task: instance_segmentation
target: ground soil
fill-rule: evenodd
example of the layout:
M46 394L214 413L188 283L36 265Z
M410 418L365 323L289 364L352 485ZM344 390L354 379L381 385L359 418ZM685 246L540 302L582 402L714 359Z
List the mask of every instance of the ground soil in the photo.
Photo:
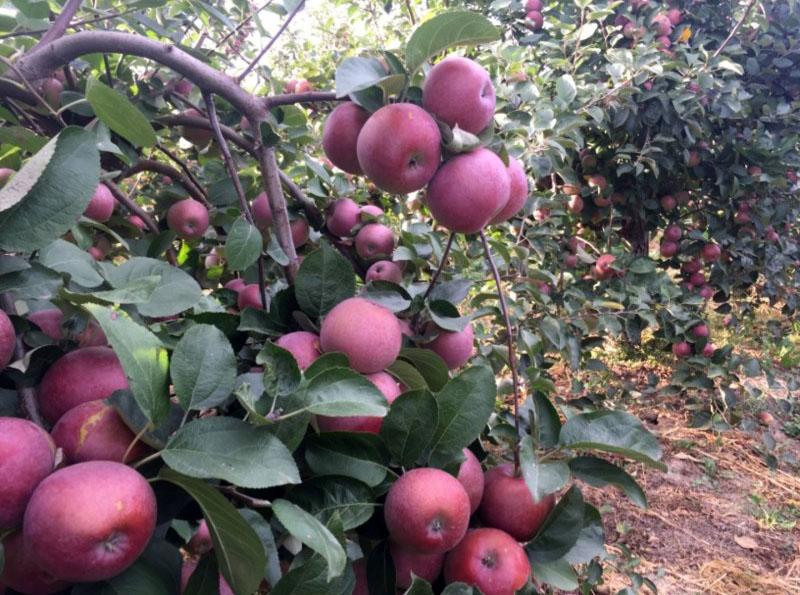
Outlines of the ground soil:
M758 424L758 411L750 411L748 423L737 423L737 428L721 432L690 428L690 414L684 396L662 397L656 392L626 408L638 415L663 444L667 474L638 464L626 466L648 495L649 507L643 510L632 504L620 491L585 487L585 496L603 511L608 553L604 586L596 593L615 593L631 584L631 573L638 573L652 580L660 593L672 595L703 593L725 595L754 594L766 595L800 593L800 470L792 461L800 461L800 441L781 432L785 421L777 407L770 424ZM666 370L655 364L637 363L635 369L615 368L618 378L641 386L649 372L667 378ZM775 471L767 465L762 446L765 432L775 439L780 461ZM776 390L766 393L766 402L792 397L788 391ZM565 378L556 376L558 385L570 385Z

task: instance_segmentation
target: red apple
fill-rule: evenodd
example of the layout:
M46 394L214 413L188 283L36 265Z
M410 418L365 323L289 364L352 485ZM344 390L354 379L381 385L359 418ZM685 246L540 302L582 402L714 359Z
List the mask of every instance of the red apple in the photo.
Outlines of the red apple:
M567 206L569 211L574 214L578 214L582 212L584 208L584 201L580 195L571 195L568 201Z
M106 222L111 218L116 204L116 200L108 187L101 183L97 187L92 197L83 214L89 218L101 222Z
M538 11L530 11L526 13L526 18L528 22L528 26L533 32L540 31L543 27L544 19L542 13Z
M268 229L272 224L273 220L273 216L266 192L262 192L253 199L251 206L251 211L255 225L259 230L264 231Z
M675 356L679 358L685 358L690 356L692 352L691 345L685 341L681 341L672 345L672 351Z
M541 12L543 8L543 4L541 0L527 0L525 5L525 9L527 12L532 11L539 11Z
M57 109L61 107L61 93L63 92L64 86L62 82L57 78L47 78L42 84L42 95L49 106L54 109Z
M234 278L225 283L224 288L228 289L237 293L238 294L241 290L245 288L247 284L244 279L238 278Z
M531 573L530 563L524 549L506 532L492 528L471 529L461 542L447 555L444 568L445 579L446 583L462 582L477 587L485 595L512 595L527 584Z
M679 249L679 245L675 242L671 241L662 241L660 248L660 252L661 256L666 258L670 258L674 256L678 253Z
M27 315L27 320L33 323L47 336L54 341L59 341L64 338L64 334L61 325L63 321L63 314L59 308L47 308L42 310L31 312Z
M320 349L320 341L319 336L313 333L305 331L295 331L282 336L274 342L276 345L290 352L294 357L300 369L304 370L310 366L321 354Z
M181 587L180 594L184 594L191 578L198 565L198 561L190 558L183 561L181 572ZM223 576L220 573L218 584L218 595L234 595L233 591Z
M444 360L449 369L453 370L461 367L471 358L475 351L472 324L470 323L463 330L458 332L439 329L437 337L430 342L423 345L424 348L432 350Z
M203 148L210 143L213 137L213 133L210 129L198 127L186 126L181 127L181 135L187 140L197 147ZM196 109L190 108L183 113L183 115L196 118L201 118L205 119L205 116Z
M0 189L2 189L16 172L12 169L3 167L0 167Z
M367 223L375 219L379 219L385 215L384 211L379 206L373 205L368 204L361 207L359 215L359 221Z
M702 351L702 355L707 358L709 358L713 357L715 350L715 348L713 344L709 342L704 347Z
M4 311L0 310L0 372L13 360L16 345L16 333L13 324L8 316Z
M464 536L468 526L470 514L470 503L468 495L461 483L451 475L441 470L433 468L418 468L406 472L393 484L388 493L384 508L385 521L391 537L401 547L421 553L433 554L446 552L454 547Z
M384 418L375 416L365 416L333 417L317 415L317 423L321 432L345 431L350 432L362 432L379 434ZM384 371L365 375L383 394L389 405L402 393L402 388L399 382L392 376Z
M492 218L505 207L510 198L511 184L507 170L501 159L493 151L483 148L467 153L462 153L445 162L432 179L428 189L427 206L436 221L451 231L466 233L476 233L489 223Z
M179 236L187 240L195 240L201 238L205 233L209 226L209 213L204 204L191 198L188 198L173 204L169 209L167 215L167 221L169 228Z
M290 227L293 244L296 249L306 244L309 238L310 230L308 223L303 217L298 217L290 221Z
M519 541L526 542L534 536L555 505L555 496L550 494L540 501L535 501L522 475L514 476L514 469L512 464L502 464L485 472L485 484L483 497L479 510L480 517L484 525L505 531Z
M332 163L346 172L357 175L362 173L357 154L357 139L362 128L370 116L369 112L352 102L345 102L336 107L328 117L324 125L322 142L323 150Z
M207 553L213 549L213 543L209 529L206 520L204 519L200 521L197 529L190 539L187 545L187 549L194 555L201 556Z
M664 238L669 241L674 242L678 242L682 235L682 230L679 224L672 224L667 227L664 232Z
M354 297L345 300L336 305L324 318L321 326L320 341L323 352L341 352L347 355L352 368L364 374L379 372L393 363L399 354L402 344L402 336L400 326L397 319L391 311L379 305L362 298Z
M473 513L478 509L483 496L485 480L482 467L476 456L467 448L463 448L463 452L466 458L461 464L458 471L457 478L465 488L470 500L470 512Z
M390 551L394 564L396 576L396 586L400 589L406 589L412 584L412 574L430 582L434 582L441 572L445 554L441 553L426 554L403 548L392 540L390 540Z
M423 109L410 103L397 103L384 106L375 112L362 128L357 140L357 155L362 171L380 188L387 192L398 194L406 194L421 188L429 182L438 169L441 157L440 145L441 137L438 126L431 116Z
M495 92L490 76L484 68L472 60L457 56L449 56L434 66L427 75L423 88L423 108L452 128L457 126L461 129L477 135L491 123L494 113L496 102Z
M42 481L33 493L24 516L23 535L33 561L45 571L62 580L81 582L101 581L118 575L132 564L144 550L154 531L156 518L156 501L151 486L138 472L123 464L104 461L92 461L67 467L55 472Z
M355 238L355 246L357 254L364 260L373 260L383 257L391 256L395 246L395 240L393 230L385 225L378 223L368 223L361 228Z
M721 249L718 244L708 243L703 246L701 253L701 258L706 262L713 262L719 259L721 255Z
M57 579L53 576L39 568L33 561L28 550L25 546L22 533L18 531L5 537L2 542L5 561L2 572L0 572L0 593L4 592L3 586L20 593L34 595L48 595L69 588L69 583Z
M490 221L491 224L497 224L506 221L518 213L524 206L529 193L529 187L528 180L521 162L514 157L510 157L507 169L510 185L509 199L496 215Z
M663 195L660 200L661 207L666 211L671 211L676 208L677 204L677 200L671 195Z
M54 423L65 413L74 407L84 402L107 398L115 391L129 388L127 377L117 357L110 347L86 347L68 353L54 362L44 375L38 389L38 399L42 415L49 423Z
M403 278L403 272L399 265L393 262L385 260L381 260L372 264L367 271L365 278L367 282L379 280L391 282L397 284L402 284Z
M57 446L63 450L65 458L69 463L102 460L130 463L147 455L151 451L143 442L137 441L128 453L129 448L136 438L134 434L123 421L116 409L100 399L80 404L66 412L53 427L52 436Z
M55 460L55 446L49 435L38 426L26 420L8 417L0 417L0 475L3 479L0 483L0 533L5 529L16 527L21 521L31 495L39 483L53 471Z
M708 326L704 323L700 323L693 327L692 327L691 331L693 336L699 338L708 338L710 334Z
M706 284L702 286L699 292L700 296L707 300L713 298L715 292L712 286Z
M327 227L330 232L339 237L347 237L351 235L352 230L360 221L361 208L356 202L349 198L343 198L334 201L328 208L326 222Z
M263 309L263 305L261 299L260 285L258 283L244 285L246 286L239 290L237 300L237 305L240 310L244 310L246 308ZM267 292L267 299L270 296ZM268 299L266 304L270 304Z
M136 228L140 231L144 231L147 230L147 225L143 219L137 215L133 214L129 214L126 219L129 224Z

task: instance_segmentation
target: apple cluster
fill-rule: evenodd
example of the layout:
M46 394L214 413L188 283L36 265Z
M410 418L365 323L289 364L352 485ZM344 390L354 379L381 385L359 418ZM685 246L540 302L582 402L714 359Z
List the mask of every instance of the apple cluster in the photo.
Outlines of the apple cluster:
M350 174L367 176L378 188L393 194L407 194L427 187L425 202L434 219L451 232L476 233L488 225L503 222L514 215L523 207L528 195L528 183L522 163L512 157L507 166L498 155L483 146L442 160L442 136L438 122L477 136L491 124L496 104L495 91L487 71L475 62L463 57L451 56L436 64L425 79L421 106L403 102L387 104L371 114L353 102L345 103L335 108L326 121L323 136L323 148L331 163ZM336 208L334 228L342 232L353 219L355 210L350 204Z

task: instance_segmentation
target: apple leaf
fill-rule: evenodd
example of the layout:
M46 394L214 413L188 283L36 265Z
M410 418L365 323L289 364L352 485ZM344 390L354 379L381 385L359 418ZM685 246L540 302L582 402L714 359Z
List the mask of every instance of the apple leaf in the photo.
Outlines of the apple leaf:
M150 123L143 113L130 102L128 98L95 78L89 78L86 87L86 98L99 119L112 130L133 144L140 147L150 147L155 145L157 141L156 134Z
M411 467L429 446L437 429L437 422L438 414L437 403L432 394L427 390L416 390L400 395L392 404L381 428L380 434L387 446L394 460L404 467Z
M458 46L468 46L493 42L500 39L500 34L497 28L486 18L480 14L468 11L452 10L438 15L420 25L412 34L407 44L405 55L408 72L414 73L426 60L447 49Z
M215 407L223 402L232 393L236 380L237 366L236 357L229 341L222 331L213 325L199 324L188 329L174 349L170 369L171 378L179 401L185 410Z

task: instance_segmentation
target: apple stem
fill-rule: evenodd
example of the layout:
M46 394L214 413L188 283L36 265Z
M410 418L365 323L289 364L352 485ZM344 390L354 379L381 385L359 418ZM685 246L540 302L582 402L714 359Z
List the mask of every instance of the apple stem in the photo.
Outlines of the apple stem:
M508 363L512 375L513 397L513 408L515 432L515 443L513 451L514 459L514 476L518 476L520 471L520 439L519 406L518 402L520 392L515 351L513 328L511 322L499 272L490 248L485 232L481 230L480 235L486 257L492 271L497 291L501 313L503 317L507 335Z
M239 200L241 210L247 222L251 225L255 225L251 210L239 178L233 158L226 140L220 128L213 97L210 93L202 92L208 115L208 118L220 149L225 164ZM263 252L259 252L258 262L259 290L262 307L265 311L269 308L266 295L265 278L263 262Z
M453 244L455 239L456 233L452 232L449 237L437 268L434 273L424 294L422 300L422 304L426 301L431 293L446 263ZM411 328L415 330L421 312L417 312L412 318L411 323Z
M135 463L131 465L132 468L137 469L143 466L148 463L160 458L161 454L161 450L151 454L141 459Z
M255 498L242 493L232 486L218 486L219 490L246 504L250 507L255 508L271 508L272 504L269 500Z

